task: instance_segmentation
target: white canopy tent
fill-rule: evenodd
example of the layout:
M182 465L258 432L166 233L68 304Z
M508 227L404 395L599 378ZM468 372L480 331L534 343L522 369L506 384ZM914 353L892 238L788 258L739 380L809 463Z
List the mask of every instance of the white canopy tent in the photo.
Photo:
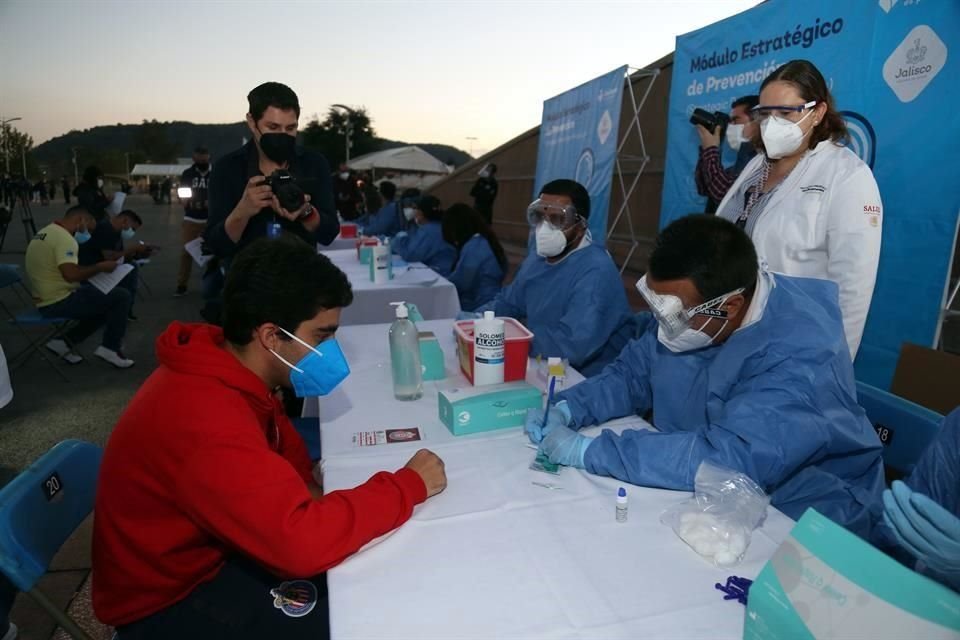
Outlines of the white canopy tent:
M418 173L442 175L446 175L451 172L451 168L418 146L413 145L375 152L352 159L348 164L351 169L365 171L375 171L379 173L390 171L397 173Z
M370 153L353 159L347 165L355 171L369 171L375 183L383 179L388 179L393 182L401 189L413 187L422 189L427 187L452 172L451 168L418 146L412 145Z
M134 166L130 173L131 176L161 177L172 176L178 177L193 164L161 164L139 163Z

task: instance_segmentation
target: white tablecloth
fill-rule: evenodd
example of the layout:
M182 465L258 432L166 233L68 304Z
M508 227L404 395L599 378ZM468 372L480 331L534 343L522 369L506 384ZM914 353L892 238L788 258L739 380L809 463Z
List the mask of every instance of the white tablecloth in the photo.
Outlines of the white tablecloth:
M390 322L396 317L391 302L402 301L415 303L425 319L454 318L460 309L457 291L453 284L421 263L412 263L408 265L394 267L394 278L387 283L375 284L370 281L368 265L360 263L355 250L320 251L345 272L353 288L354 302L341 313L341 326Z
M338 235L330 245L325 246L321 244L317 243L317 251L322 252L344 250L354 250L356 245L357 238L343 238Z
M426 384L422 400L400 403L391 396L386 327L347 327L337 334L354 372L335 393L323 399L321 427L325 492L357 486L377 471L398 469L421 447L431 449L445 461L448 489L416 508L410 522L373 543L328 573L331 634L333 638L613 638L668 637L741 638L744 608L713 588L731 574L754 577L792 527L792 520L771 508L764 526L755 533L744 563L732 570L719 570L702 560L658 520L663 509L689 497L687 493L641 488L567 467L557 477L527 469L534 456L520 428L454 438L437 418L436 387L463 383L454 361L449 321L420 323L420 330L433 330L441 340L448 367L448 381ZM424 441L354 449L350 436L357 430L420 426ZM625 485L629 495L628 522L615 522L615 492ZM607 426L617 429L645 426L637 417ZM533 484L534 480L564 487L554 491ZM536 373L528 369L528 380L543 386ZM582 379L574 372L569 377L570 385Z

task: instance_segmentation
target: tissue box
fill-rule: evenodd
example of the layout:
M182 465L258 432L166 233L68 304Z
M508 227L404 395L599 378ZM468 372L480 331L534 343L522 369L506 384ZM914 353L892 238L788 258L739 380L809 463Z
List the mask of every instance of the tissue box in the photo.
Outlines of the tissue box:
M433 332L418 332L423 377L423 380L441 380L446 377L443 352L435 335Z
M772 640L805 638L922 638L926 639L955 637L960 631L960 595L904 566L814 510L808 509L750 587L743 636L744 640Z
M356 244L358 256L358 258L361 264L369 264L372 256L372 247L377 246L378 242L376 238L362 238L357 240Z
M439 391L439 415L441 420L454 435L463 435L520 426L524 424L528 408L542 408L542 396L540 390L525 382L517 382L479 387L465 387Z

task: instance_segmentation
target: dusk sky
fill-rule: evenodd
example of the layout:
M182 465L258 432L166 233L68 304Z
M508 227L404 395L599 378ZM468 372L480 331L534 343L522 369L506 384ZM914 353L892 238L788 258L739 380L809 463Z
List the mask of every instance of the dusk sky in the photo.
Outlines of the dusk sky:
M450 0L433 2L279 2L175 0L0 0L0 118L23 117L15 126L33 136L36 145L72 129L153 119L212 123L240 121L246 112L245 93L267 79L287 83L298 93L303 110L301 124L333 103L367 107L379 136L406 141L448 143L479 155L539 123L543 100L623 64L643 67L673 50L676 36L750 8L757 0L646 0L630 2L477 2Z

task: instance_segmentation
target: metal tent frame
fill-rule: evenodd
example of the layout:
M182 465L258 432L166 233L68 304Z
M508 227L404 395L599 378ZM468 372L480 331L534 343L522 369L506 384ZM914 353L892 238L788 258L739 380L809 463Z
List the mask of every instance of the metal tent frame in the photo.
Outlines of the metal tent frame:
M951 285L952 267L958 248L958 233L960 233L960 216L959 214L954 234L954 243L947 269L947 276L944 288L943 302L933 342L933 349L946 350L943 341L943 325L950 318L960 318L960 309L954 309L954 304L960 294L960 273L956 273L957 281Z
M621 204L612 222L608 225L606 240L610 241L625 213L628 227L630 248L620 268L620 274L624 272L639 244L634 226L632 212L630 206L630 199L638 184L639 180L651 158L647 152L639 115L660 72L657 68L652 69L628 67L627 74L623 80L626 84L625 91L629 96L632 114L629 126L620 135L615 162L615 172L622 199ZM639 141L641 151L640 155L626 154L623 150L630 138L633 133ZM624 164L640 163L628 186L624 173ZM639 98L634 84L641 84L646 80L646 86Z

